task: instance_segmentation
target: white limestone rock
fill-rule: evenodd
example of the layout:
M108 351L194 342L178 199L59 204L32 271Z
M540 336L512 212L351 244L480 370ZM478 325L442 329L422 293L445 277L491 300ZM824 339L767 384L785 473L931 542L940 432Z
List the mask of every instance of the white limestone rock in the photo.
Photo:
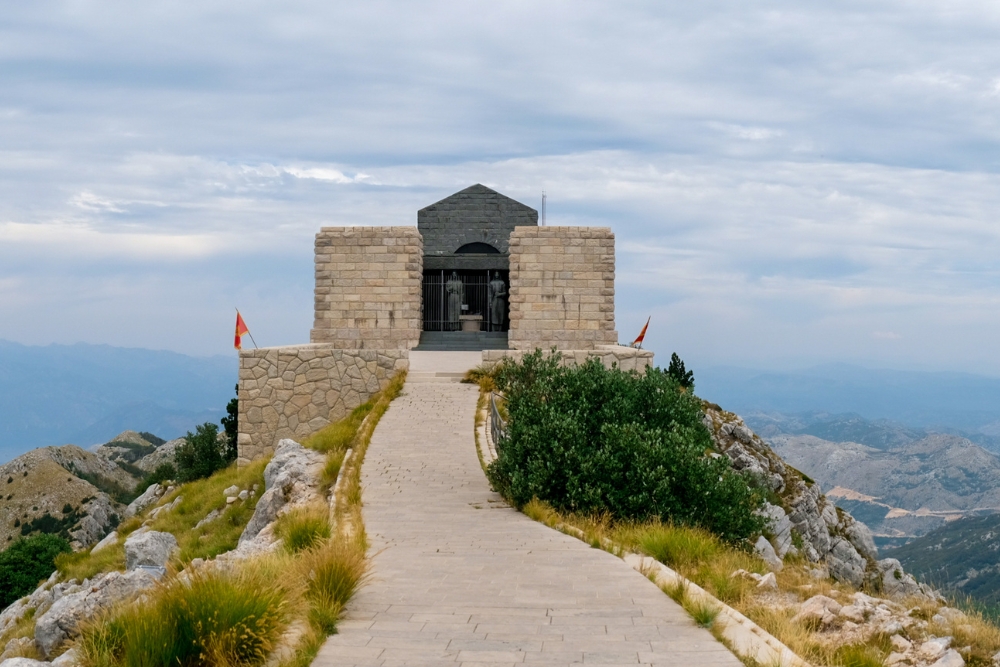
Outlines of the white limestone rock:
M826 563L832 577L837 580L849 583L858 589L864 584L867 561L858 553L853 544L845 539L834 537L832 547L826 556Z
M14 638L6 643L3 650L0 654L0 663L11 658L20 657L33 648L33 640L26 637L24 638Z
M783 562L777 555L772 545L764 536L759 536L757 541L754 546L755 553L760 557L771 570L776 571L781 571L783 567Z
M41 655L46 658L51 658L66 641L78 636L81 623L96 616L100 612L117 603L132 599L142 592L154 586L158 577L147 570L136 570L126 573L112 572L96 576L88 585L75 592L64 595L36 620L35 635L35 645Z
M113 531L103 538L92 548L91 553L95 553L103 549L116 543L118 539L118 535L117 531Z
M777 591L778 587L776 576L772 571L760 577L757 586L758 589Z
M70 648L61 655L53 660L51 664L54 667L74 667L77 665L81 664L82 660L78 650L74 648Z
M835 622L842 607L837 601L823 595L817 595L806 600L791 621L821 628L827 628Z
M150 506L156 503L165 494L165 490L159 483L155 483L150 486L138 497L129 504L125 511L125 517L128 518L136 515L140 513Z
M21 657L14 657L3 660L0 664L0 667L49 667L50 663L33 659Z
M964 667L966 663L959 652L953 649L949 649L935 662L930 667Z
M133 533L125 540L126 569L131 571L140 566L164 567L172 555L178 548L178 543L175 537L171 533L155 531L149 531L137 535Z
M280 512L288 505L304 504L320 497L319 486L324 459L321 453L308 449L290 439L282 439L278 444L273 457L264 470L265 490L258 502L254 513L241 536L239 542L240 546L254 539L271 523L276 520Z

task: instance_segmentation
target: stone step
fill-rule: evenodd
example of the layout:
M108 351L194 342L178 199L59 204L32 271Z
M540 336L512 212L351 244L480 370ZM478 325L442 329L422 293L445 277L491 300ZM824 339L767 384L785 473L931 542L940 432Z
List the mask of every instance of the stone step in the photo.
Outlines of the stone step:
M489 349L508 349L508 332L422 332L418 346L413 349L420 351L477 351Z
M412 371L407 374L407 383L456 383L461 381L465 374L464 373L421 371Z

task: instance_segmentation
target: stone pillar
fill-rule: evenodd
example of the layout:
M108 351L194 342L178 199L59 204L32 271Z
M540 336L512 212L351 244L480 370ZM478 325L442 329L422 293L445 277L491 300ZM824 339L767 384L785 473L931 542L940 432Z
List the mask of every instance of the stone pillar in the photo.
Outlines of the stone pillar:
M614 345L619 341L614 318L614 298L615 260L614 235L609 228L593 227L525 227L516 227L510 236L510 318L509 345L512 349L525 350L557 348L567 350L592 350L601 345Z
M422 238L415 227L325 227L317 234L315 244L315 317L310 339L312 343L326 343L342 349L410 349L418 344L422 327L421 293L422 279Z

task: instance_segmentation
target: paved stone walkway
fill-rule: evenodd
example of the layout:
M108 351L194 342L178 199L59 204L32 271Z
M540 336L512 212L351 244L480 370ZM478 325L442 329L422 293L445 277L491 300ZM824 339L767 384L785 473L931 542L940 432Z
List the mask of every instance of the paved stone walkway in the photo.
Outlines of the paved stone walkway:
M473 429L477 389L467 384L409 382L376 428L363 469L364 519L374 558L373 578L351 602L337 634L326 641L313 666L486 665L601 663L741 667L737 659L654 585L616 557L546 527L509 508L489 488L475 452Z

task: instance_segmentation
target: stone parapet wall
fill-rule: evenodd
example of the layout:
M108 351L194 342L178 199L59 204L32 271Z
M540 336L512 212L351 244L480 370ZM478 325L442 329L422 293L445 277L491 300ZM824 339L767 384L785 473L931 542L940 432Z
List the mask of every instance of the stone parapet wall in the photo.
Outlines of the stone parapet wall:
M276 442L283 438L300 439L341 418L385 387L396 373L409 367L409 351L404 349L340 349L328 344L309 344L294 346L240 351L238 402L239 408L238 461L242 465L273 452Z
M587 227L516 227L510 237L510 317L509 345L512 349L525 350L556 348L570 350L589 350L601 345L612 345L619 342L614 320L615 264L614 235L609 228Z
M315 317L310 339L312 343L326 343L342 349L410 349L418 343L422 326L421 293L423 256L421 236L415 227L325 227L317 234L315 242Z
M647 367L654 365L654 352L647 350L643 350L617 345L600 345L596 349L580 350L559 350L562 366L577 365L582 364L590 358L598 358L608 369L614 365L623 370L644 372ZM508 358L519 363L525 355L533 352L528 350L484 350L482 354L483 363L487 366L493 366L504 358Z

